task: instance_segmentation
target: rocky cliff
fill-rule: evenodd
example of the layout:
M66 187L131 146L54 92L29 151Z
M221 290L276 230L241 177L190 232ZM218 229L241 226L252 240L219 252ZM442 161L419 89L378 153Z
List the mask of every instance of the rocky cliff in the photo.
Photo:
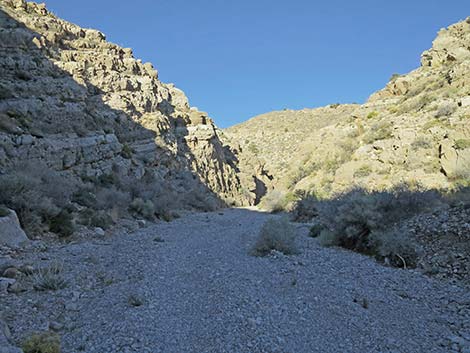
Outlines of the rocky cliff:
M257 159L274 178L270 186L287 193L308 191L323 196L358 185L373 189L383 189L400 182L418 183L430 188L446 188L466 182L470 176L470 77L470 18L440 31L431 49L422 54L421 67L406 75L394 75L384 89L372 95L365 104L334 104L321 108L296 111L288 110L261 115L224 131L234 147L238 145L238 157L242 164Z
M0 167L3 174L20 163L39 161L51 169L69 177L98 177L115 169L138 182L145 174L151 173L155 179L178 193L189 193L194 189L203 190L217 198L234 202L244 202L239 195L240 184L234 166L234 156L219 138L219 132L207 114L191 108L184 93L172 85L160 82L154 67L133 57L132 50L107 42L104 34L96 30L86 29L57 18L44 5L18 0L0 0Z

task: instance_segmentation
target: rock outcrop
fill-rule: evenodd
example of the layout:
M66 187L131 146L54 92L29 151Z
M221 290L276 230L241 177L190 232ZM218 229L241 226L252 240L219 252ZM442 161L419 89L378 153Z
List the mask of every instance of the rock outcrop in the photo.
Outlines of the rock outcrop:
M365 104L333 105L317 109L287 110L265 114L225 130L225 134L234 146L239 145L237 156L243 165L244 161L260 160L267 173L274 176L270 186L286 193L291 199L298 193L311 192L325 197L356 185L372 189L384 189L401 182L420 184L428 188L448 188L464 182L470 177L470 79L470 18L440 31L431 49L424 52L421 59L421 67L406 75L394 75L384 89L373 94ZM256 168L252 166L252 175L256 174Z
M157 72L152 65L134 58L131 49L122 48L107 41L103 33L90 29L85 29L55 17L44 5L18 0L0 0L0 167L3 172L20 162L45 162L49 168L65 174L77 176L97 176L111 171L116 165L138 181L149 170L160 179L169 182L178 192L190 192L196 182L184 181L194 179L220 199L243 203L239 195L240 184L232 160L231 150L221 143L218 130L207 114L191 109L184 93L171 84L165 84L159 81ZM184 175L194 175L187 179Z

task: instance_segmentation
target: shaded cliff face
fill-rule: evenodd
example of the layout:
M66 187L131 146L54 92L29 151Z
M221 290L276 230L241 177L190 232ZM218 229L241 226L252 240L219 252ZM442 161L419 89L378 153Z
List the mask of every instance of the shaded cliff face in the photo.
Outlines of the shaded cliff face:
M257 159L273 177L272 187L285 192L308 191L326 197L336 192L358 185L373 189L384 189L400 182L420 183L426 187L446 188L470 180L470 55L470 18L440 31L431 49L423 53L420 68L406 75L394 75L385 88L371 96L367 103L344 105L335 104L321 108L296 111L289 110L267 113L223 131L234 146L238 144L238 156L241 166Z
M42 162L52 169L69 176L93 177L108 173L117 168L137 182L146 174L150 173L176 192L185 193L197 188L212 193L214 197L233 202L245 202L239 195L240 184L234 166L235 158L219 138L217 129L207 114L191 109L183 92L172 85L160 82L156 71L150 63L143 63L133 57L131 49L123 48L106 41L103 34L95 30L85 29L57 18L42 5L18 0L0 0L0 168L4 172L19 162Z

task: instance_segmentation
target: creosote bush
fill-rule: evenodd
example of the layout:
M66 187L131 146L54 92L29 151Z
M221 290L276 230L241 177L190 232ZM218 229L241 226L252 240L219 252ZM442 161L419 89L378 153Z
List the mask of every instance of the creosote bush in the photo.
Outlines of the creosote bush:
M296 231L295 227L291 224L289 222L287 218L281 217L283 218L272 218L266 221L262 227L257 239L250 252L253 256L267 256L272 250L276 250L286 255L296 254L298 251L295 243Z
M75 229L75 225L74 223L72 214L66 210L62 210L58 215L51 218L49 222L49 229L53 232L57 234L62 237L66 237L72 235Z
M287 204L285 194L279 191L273 190L269 192L261 199L260 206L265 210L274 213L283 211L286 208Z
M34 333L29 337L24 340L22 347L24 353L61 353L61 347L60 336L56 333L51 332L47 331L47 332Z
M309 221L318 215L317 210L315 206L318 201L318 199L315 194L311 193L306 193L300 197L296 202L291 213L292 219L297 222L307 222Z
M321 232L325 230L325 226L324 225L320 223L316 223L310 228L309 233L309 237L315 238L320 236Z
M388 191L370 192L363 189L357 189L338 195L331 200L319 201L316 205L321 221L326 227L320 232L319 240L322 245L329 246L339 246L375 257L380 260L386 261L392 265L412 267L416 265L417 248L409 234L395 227L398 223L415 215L432 209L442 204L443 198L438 192L422 190L418 187L414 189L407 185L400 185Z
M152 219L154 216L155 212L155 208L153 202L149 200L144 201L144 200L140 198L135 198L132 202L129 207L130 210L136 214L141 216L147 219Z

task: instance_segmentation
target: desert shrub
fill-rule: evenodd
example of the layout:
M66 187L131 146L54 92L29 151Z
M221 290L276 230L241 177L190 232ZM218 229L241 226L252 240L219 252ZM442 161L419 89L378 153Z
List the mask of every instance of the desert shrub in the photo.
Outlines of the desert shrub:
M34 272L29 276L34 288L39 291L53 290L57 290L65 288L67 286L67 282L63 275L63 265L57 262L49 265L45 267L41 268Z
M75 230L75 226L72 214L66 210L62 210L59 214L51 218L49 222L49 230L57 234L62 237L67 237L73 234Z
M412 235L405 229L397 229L387 230L379 232L375 232L371 233L370 239L372 246L376 248L376 256L385 261L389 264L395 267L401 267L405 268L410 267L416 267L419 254L419 248L415 241L413 241Z
M46 165L38 163L34 164L29 163L18 165L0 176L0 203L5 205L16 212L22 226L28 234L39 232L46 228L52 219L70 204L70 199L76 188L76 184L72 181L59 173L49 169Z
M369 113L368 114L366 117L367 119L371 119L376 118L379 114L379 112L375 111L373 111Z
M389 243L398 238L402 243L401 247L405 248L405 242L411 239L392 237L395 233L390 232L398 223L416 214L430 210L442 203L442 197L435 191L428 191L417 188L412 190L406 185L400 185L388 191L370 192L360 189L356 189L344 194L339 195L332 200L318 202L317 206L322 220L326 227L321 233L320 238L321 243L325 245L336 245L383 259L387 250L393 251L393 247ZM390 252L387 256L393 258ZM406 253L412 253L408 249ZM403 257L405 255L397 254ZM409 260L410 264L414 263Z
M254 143L250 143L248 146L248 150L255 155L259 154L259 150L257 146Z
M453 103L443 103L438 109L435 114L435 117L439 117L448 116L452 114L457 108L457 106Z
M0 217L6 217L10 215L10 211L7 207L0 205Z
M356 178L360 178L365 177L371 174L372 170L372 169L370 166L366 165L362 165L361 167L357 169L354 173L354 177Z
M88 207L91 208L95 206L97 202L96 197L91 188L81 188L75 192L72 197L72 201L82 206Z
M392 75L389 80L389 82L393 82L396 81L397 78L401 77L401 74L395 73L393 74Z
M387 139L392 137L392 125L390 122L386 121L381 121L376 123L371 126L369 131L365 134L364 133L363 141L368 144L372 143L379 140Z
M124 158L129 159L131 159L134 151L133 150L128 144L124 144L122 149L121 154Z
M154 216L155 212L155 208L153 202L149 200L144 200L140 198L135 198L132 202L129 207L129 210L135 214L136 214L148 219L152 219Z
M97 179L97 183L101 186L105 187L118 186L120 182L119 175L115 172L113 171L109 173L104 173L100 175Z
M126 209L128 206L131 200L129 193L119 190L114 187L110 187L108 188L98 188L95 192L95 196L96 200L94 205L92 207L98 210L107 210L115 208L116 209Z
M336 158L333 158L325 160L322 166L322 169L330 173L335 173L336 171L340 166L342 162L340 159Z
M113 219L106 211L100 210L96 211L88 208L83 210L79 214L79 223L87 226L94 227L98 227L103 229L107 229L111 227L114 223Z
M466 149L470 148L470 139L459 139L455 141L454 144L455 149L460 150Z
M324 225L320 223L316 223L310 228L309 233L309 237L315 238L320 236L321 232L325 230L325 226Z
M273 250L276 250L286 255L294 254L298 253L295 243L296 229L286 218L272 218L267 220L262 227L257 239L251 250L251 254L255 256L264 256L268 254Z
M292 220L299 222L307 222L311 220L319 214L316 208L316 203L319 201L315 194L311 193L301 196L300 199L295 202L292 212Z
M431 148L432 146L431 142L425 137L423 136L419 136L421 137L416 138L411 144L412 149L414 150Z
M285 197L285 194L281 192L276 190L273 190L269 192L261 199L260 206L266 211L274 213L283 211L287 205Z
M24 340L22 347L24 353L61 353L61 347L60 336L56 333L51 332L47 331L48 332L35 333L29 337Z

